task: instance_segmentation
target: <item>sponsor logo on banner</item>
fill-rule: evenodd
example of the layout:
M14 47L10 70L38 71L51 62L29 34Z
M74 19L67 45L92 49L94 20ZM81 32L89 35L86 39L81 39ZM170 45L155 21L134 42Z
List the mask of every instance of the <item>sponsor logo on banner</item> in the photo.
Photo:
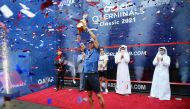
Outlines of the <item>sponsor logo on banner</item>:
M12 83L11 88L15 88L23 86L27 85L26 84L25 82L19 82L15 84L13 84Z
M137 5L134 3L130 1L121 3L122 4L108 4L104 6L104 8L99 9L100 13L93 16L92 17L93 24L98 24L100 26L110 26L115 25L126 24L135 23L137 19L136 20L136 16L142 15L145 14L145 9L148 8L161 5L168 4L169 4L170 0L159 0L155 1L145 0L143 1L141 1L139 5Z
M64 85L69 86L73 86L72 81L73 80L64 80Z
M39 85L43 84L47 83L45 84L50 83L52 83L54 81L54 77L44 77L46 78L38 79L38 83Z
M138 50L140 51L129 51L129 55L134 56L146 56L147 55L147 51L143 50ZM107 52L106 54L109 56L115 56L117 54L114 52Z
M148 90L147 85L147 84L136 83L132 83L131 85L131 89L137 91L144 91ZM108 88L115 88L116 87L116 83L108 83ZM128 88L128 86L125 87Z
M147 90L147 85L143 84L138 84L134 83L136 84L132 84L132 89L139 90L140 91L145 90L143 91Z

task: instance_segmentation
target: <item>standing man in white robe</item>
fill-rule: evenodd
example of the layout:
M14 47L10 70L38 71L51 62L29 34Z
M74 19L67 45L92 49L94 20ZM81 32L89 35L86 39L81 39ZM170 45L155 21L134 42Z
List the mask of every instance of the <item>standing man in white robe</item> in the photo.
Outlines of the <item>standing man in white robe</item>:
M131 84L129 70L128 63L130 62L130 58L129 54L127 50L127 46L123 45L122 44L115 56L115 63L118 64L117 69L117 73L116 88L116 93L125 95L130 94L131 94Z
M167 49L164 47L160 47L158 50L158 52L156 56L153 61L153 65L155 65L155 69L154 73L153 78L151 89L150 97L154 97L159 99L160 100L170 100L171 96L171 92L169 78L169 70L170 62L170 58L167 54Z

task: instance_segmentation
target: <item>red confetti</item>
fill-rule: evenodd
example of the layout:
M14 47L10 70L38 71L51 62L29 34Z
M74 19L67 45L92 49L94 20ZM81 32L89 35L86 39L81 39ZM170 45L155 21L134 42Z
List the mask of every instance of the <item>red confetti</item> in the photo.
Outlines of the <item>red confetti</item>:
M49 17L49 13L46 13L45 16L45 18L48 18Z
M128 63L133 64L134 64L134 60L132 60Z
M21 12L19 12L17 18L18 21L22 19L22 17L23 17Z
M31 50L25 49L21 52L31 52Z
M46 8L48 8L48 7L53 5L53 4L52 0L46 0L46 2L42 3L40 8L42 11Z
M72 18L71 19L79 23L80 21L80 19Z
M63 32L65 27L67 26L60 26L56 28L56 31Z
M97 10L102 13L102 17L104 15L104 11L103 13L104 8L101 8Z
M100 3L100 0L96 2L95 1L93 2L88 2L88 5L93 6L95 6Z
M9 32L9 31L5 25L4 23L0 22L0 26L4 31Z
M116 7L112 8L113 11L118 11L118 6L114 6Z

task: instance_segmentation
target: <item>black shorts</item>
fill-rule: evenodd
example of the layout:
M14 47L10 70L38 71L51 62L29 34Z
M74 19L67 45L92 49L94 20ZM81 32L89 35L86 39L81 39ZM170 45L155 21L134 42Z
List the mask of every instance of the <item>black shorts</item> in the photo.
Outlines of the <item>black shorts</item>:
M102 77L107 78L107 70L102 70L104 71L99 71L99 77Z
M98 73L86 73L84 74L85 84L85 90L90 91L94 91L92 92L99 93L100 91L100 86Z

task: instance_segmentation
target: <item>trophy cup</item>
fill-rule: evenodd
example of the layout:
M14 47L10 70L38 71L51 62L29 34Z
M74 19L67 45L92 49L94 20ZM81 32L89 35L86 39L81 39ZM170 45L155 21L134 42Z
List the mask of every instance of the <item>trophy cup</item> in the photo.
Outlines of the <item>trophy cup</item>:
M83 17L77 25L78 34L79 33L84 32L86 30L86 26L87 24L86 20L88 16L89 15L85 13L83 16Z

